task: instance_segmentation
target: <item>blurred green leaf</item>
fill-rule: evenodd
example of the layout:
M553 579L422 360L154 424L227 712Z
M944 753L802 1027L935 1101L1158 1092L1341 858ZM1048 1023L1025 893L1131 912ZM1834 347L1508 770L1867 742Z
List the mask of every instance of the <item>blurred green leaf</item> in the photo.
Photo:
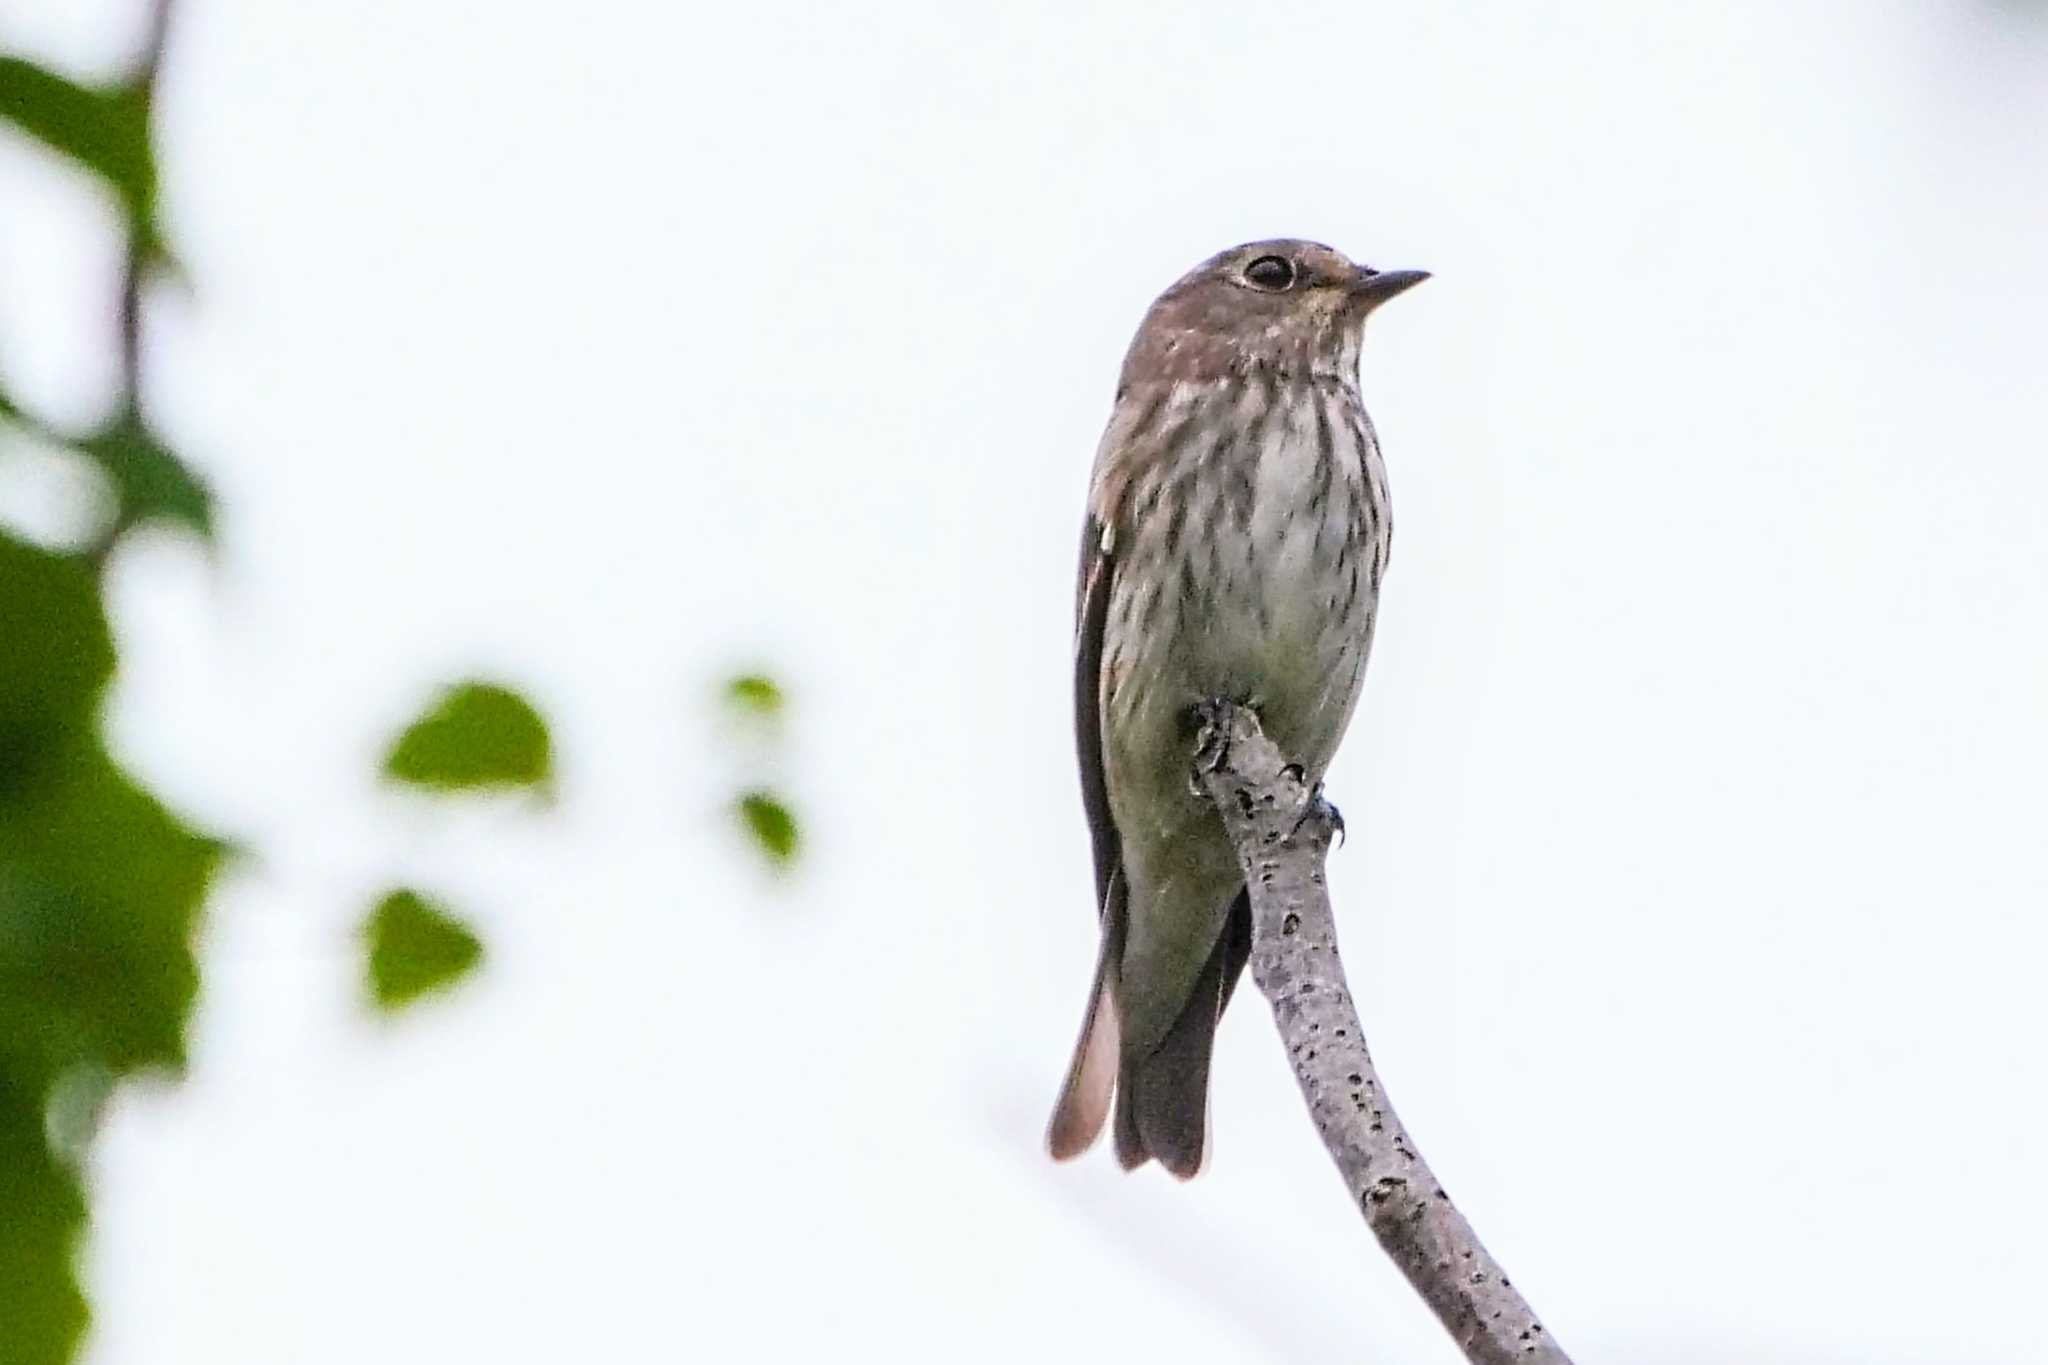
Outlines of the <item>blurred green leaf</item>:
M98 582L89 565L79 559L48 551L0 532L0 802L32 770L42 766L89 731L102 692L113 670L113 644L100 602Z
M198 973L191 946L203 898L225 851L221 844L194 834L123 774L94 744L75 747L0 799L0 1066L32 1069L47 1081L71 1065L93 1061L120 1075L142 1068L182 1068L186 1020L197 991Z
M785 694L774 680L764 675L754 674L736 677L727 684L726 695L728 703L739 710L763 716L773 716L779 714L785 706Z
M374 910L362 930L368 947L368 981L373 1000L382 1009L393 1012L411 1003L424 994L448 987L475 968L482 959L481 940L443 908L408 888L390 892Z
M58 1078L45 1107L45 1132L51 1148L61 1160L75 1164L84 1160L99 1129L117 1080L113 1073L98 1063L87 1063L71 1068Z
M471 681L449 689L397 738L385 761L384 772L393 779L430 788L451 790L502 787L543 786L551 778L551 744L547 726L536 710L518 694L498 685Z
M55 1365L71 1359L88 1321L88 1309L76 1277L75 1261L87 1209L77 1172L53 1156L45 1136L43 1092L21 1086L0 1070L0 1359L11 1365Z
M0 121L7 122L102 178L119 195L131 224L140 226L150 221L156 183L155 164L150 148L147 91L135 83L101 88L81 85L30 62L13 56L0 56Z
M785 867L793 863L799 851L800 833L798 822L788 807L780 798L763 789L742 794L737 803L739 816L752 839L771 863L778 867Z
M98 712L115 660L95 564L38 548L0 531L0 1365L61 1365L72 1358L89 1316L76 1273L87 1202L78 1171L106 1097L122 1077L145 1068L182 1068L198 975L192 945L202 904L225 849L192 830L112 762L98 729ZM0 422L93 459L113 481L119 502L115 532L151 519L171 519L210 535L213 503L203 484L141 421L133 362L135 289L169 261L155 227L156 167L150 143L150 91L169 7L153 10L150 47L133 80L107 87L80 84L20 58L0 54L0 119L107 184L124 214L122 417L84 440L57 433L0 392Z
M213 532L213 497L199 477L138 420L130 416L78 444L80 450L92 457L115 483L120 505L119 524L124 527L161 518L180 523L209 540Z
M105 751L95 721L115 657L96 576L85 562L0 535L0 1361L52 1365L68 1359L87 1320L74 1265L86 1207L76 1173L52 1143L73 1154L90 1134L100 1096L119 1078L143 1068L180 1068L199 975L191 947L203 899L222 855L222 846L193 832L123 773Z

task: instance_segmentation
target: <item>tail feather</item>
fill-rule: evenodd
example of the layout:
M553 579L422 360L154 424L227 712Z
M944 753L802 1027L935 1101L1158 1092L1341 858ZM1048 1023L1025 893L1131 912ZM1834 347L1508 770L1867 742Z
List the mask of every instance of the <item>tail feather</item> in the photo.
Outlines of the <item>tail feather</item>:
M1120 1079L1118 1125L1120 1161L1128 1170L1155 1158L1178 1178L1189 1179L1201 1168L1206 1142L1209 1067L1220 998L1220 962L1213 956L1180 1016L1156 1049L1141 1057L1125 1057Z
M1110 1111L1115 1084L1119 1033L1113 1000L1107 990L1097 989L1048 1130L1047 1145L1054 1159L1064 1161L1078 1156L1094 1143Z
M1206 1152L1208 1083L1215 1028L1250 952L1249 896L1240 890L1226 918L1224 931L1210 954L1181 1013L1159 1044L1141 1054L1127 1049L1121 1060L1116 1109L1116 1147L1120 1164L1131 1170L1156 1157L1178 1179L1189 1179L1200 1171Z
M1047 1144L1053 1158L1064 1161L1080 1155L1095 1142L1109 1113L1116 1084L1120 1032L1113 986L1121 955L1124 919L1124 902L1121 872L1111 873L1104 913L1098 959L1081 1032L1048 1129Z

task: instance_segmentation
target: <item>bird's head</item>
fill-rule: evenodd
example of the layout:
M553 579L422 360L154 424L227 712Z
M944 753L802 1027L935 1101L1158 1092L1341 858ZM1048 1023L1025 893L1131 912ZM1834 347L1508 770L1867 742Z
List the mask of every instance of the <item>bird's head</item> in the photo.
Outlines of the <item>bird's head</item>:
M1308 240L1280 239L1250 243L1218 253L1186 274L1153 302L1125 361L1124 382L1198 382L1254 373L1355 377L1359 342L1365 318L1380 304L1428 278L1427 271L1382 271L1354 263L1335 249Z

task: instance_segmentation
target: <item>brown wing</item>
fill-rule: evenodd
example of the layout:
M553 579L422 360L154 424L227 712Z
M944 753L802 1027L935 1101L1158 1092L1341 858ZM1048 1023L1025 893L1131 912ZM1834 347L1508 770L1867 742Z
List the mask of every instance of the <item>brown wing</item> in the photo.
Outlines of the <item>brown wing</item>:
M1055 1159L1065 1160L1079 1155L1096 1139L1110 1112L1121 1052L1115 990L1121 955L1127 891L1120 869L1120 843L1110 813L1103 765L1100 683L1104 631L1113 581L1114 561L1103 552L1101 525L1091 514L1084 527L1077 600L1075 663L1076 738L1085 808L1093 840L1100 936L1096 967L1083 1025L1048 1131L1048 1146Z
M1112 819L1106 788L1102 741L1101 693L1100 688L1104 633L1114 578L1115 559L1103 547L1103 526L1092 513L1086 517L1082 538L1077 599L1075 655L1075 727L1084 805L1092 836L1099 916L1107 911L1115 872L1120 861L1120 841Z

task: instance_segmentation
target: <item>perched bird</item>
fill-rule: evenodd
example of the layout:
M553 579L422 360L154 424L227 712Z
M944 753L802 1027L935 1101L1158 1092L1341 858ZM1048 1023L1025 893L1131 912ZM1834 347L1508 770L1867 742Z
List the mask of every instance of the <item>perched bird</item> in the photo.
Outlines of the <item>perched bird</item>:
M1127 1170L1155 1158L1181 1179L1197 1173L1204 1155L1209 1064L1215 1027L1250 951L1250 909L1239 864L1214 809L1190 787L1196 705L1220 697L1251 706L1276 745L1319 782L1351 717L1366 662L1392 530L1384 465L1357 383L1363 323L1378 305L1427 278L1423 271L1373 271L1318 243L1275 239L1228 249L1197 266L1154 301L1131 344L1093 470L1081 548L1076 627L1076 725L1084 801L1093 839L1101 945L1082 1030L1048 1132L1053 1157L1071 1159L1093 1143L1115 1103L1114 1149Z

